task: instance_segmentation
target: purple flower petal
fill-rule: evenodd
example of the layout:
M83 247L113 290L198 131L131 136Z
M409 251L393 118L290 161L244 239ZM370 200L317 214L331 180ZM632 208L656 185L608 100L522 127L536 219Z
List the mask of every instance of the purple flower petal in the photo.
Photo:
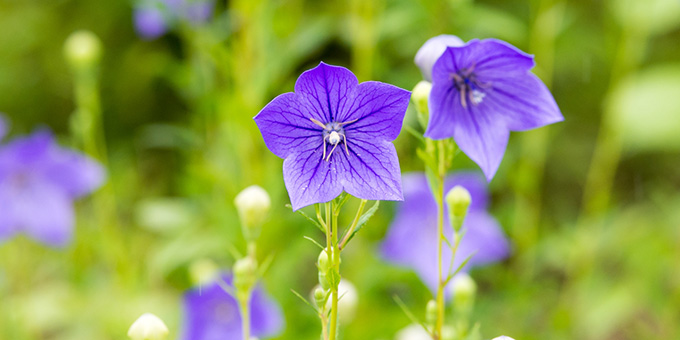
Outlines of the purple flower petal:
M191 23L196 24L200 24L204 23L208 21L212 15L214 7L214 1L201 0L199 1L190 1L185 4L182 15L185 19Z
M444 52L448 46L461 46L465 44L461 39L453 35L440 35L429 39L425 43L418 51L415 57L414 62L420 69L424 79L428 81L432 81L432 69L435 63Z
M436 291L438 278L437 259L437 207L430 191L424 174L408 174L403 177L404 199L382 245L382 254L387 260L413 269L430 289ZM454 271L469 255L473 255L464 270L468 270L473 267L498 261L509 255L509 245L499 225L482 207L486 201L483 178L466 173L461 173L447 178L444 189L448 190L456 185L463 185L470 193L473 201L462 229L465 233L460 243L453 266ZM443 254L444 276L448 270L451 259L450 253L445 246ZM445 211L445 233L451 241L453 232L448 221L448 215Z
M319 140L322 140L319 134L319 128L309 118L313 118L321 121L325 118L320 115L315 111L309 109L306 102L301 101L296 93L285 93L275 98L261 110L255 118L256 123L262 134L266 145L274 154L281 158L286 158L292 153L310 149L308 148L319 146Z
M370 200L403 200L399 163L395 147L392 143L385 141L378 143L369 139L364 139L357 137L349 137L350 142L350 157L340 156L344 178L342 182L344 190L351 195L360 198Z
M316 67L302 73L296 82L295 87L295 94L301 97L301 100L310 104L309 113L314 115L313 117L322 122L329 122L336 121L353 105L354 91L358 84L356 76L346 68L326 64L322 62Z
M433 85L429 102L430 120L425 136L430 138L437 139L453 137L463 152L481 167L489 181L494 176L499 166L506 148L510 131L520 131L538 127L563 120L562 116L551 94L538 78L529 71L534 65L533 57L502 41L489 39L484 41L473 40L460 47L447 47L445 51L435 63L432 70Z
M316 203L324 202L328 202L342 193L342 178L340 174L344 168L344 164L347 164L346 155L341 152L335 153L333 162L322 160L322 145L320 137L316 146L304 151L295 153L290 155L284 160L283 167L284 182L290 197L293 210L297 210L305 206ZM338 159L342 161L335 161Z
M70 241L74 222L72 203L73 199L86 194L100 186L103 181L103 171L99 165L92 160L67 149L60 148L49 131L41 130L29 136L18 138L0 147L0 205L3 209L0 219L0 239L9 237L19 232L23 232L40 242L54 246L64 246Z
M315 203L327 202L338 196L343 190L359 198L375 200L400 200L402 196L399 172L399 165L395 149L389 142L396 138L400 131L409 99L409 92L390 85L377 82L358 83L356 77L347 69L321 63L315 68L304 72L297 80L294 93L288 93L278 96L262 109L254 119L263 136L266 145L277 156L284 158L284 180L294 210Z
M242 338L241 317L237 301L216 283L212 283L189 291L184 295L184 322L181 340L209 340L238 339ZM258 285L254 291L250 302L251 316L251 332L254 337L267 337L274 336L281 331L284 325L282 314L279 306L270 299ZM230 286L232 279L231 275L224 275L223 280Z
M355 122L346 124L344 127L348 134L353 134L360 133L365 134L369 137L380 138L389 141L396 139L400 132L410 97L410 92L392 85L374 81L370 81L359 84L353 96L353 105L346 111L339 113L339 121L347 122L356 120Z
M166 19L160 9L152 6L135 8L134 13L134 22L135 28L140 37L150 40L155 39L166 33L168 29Z

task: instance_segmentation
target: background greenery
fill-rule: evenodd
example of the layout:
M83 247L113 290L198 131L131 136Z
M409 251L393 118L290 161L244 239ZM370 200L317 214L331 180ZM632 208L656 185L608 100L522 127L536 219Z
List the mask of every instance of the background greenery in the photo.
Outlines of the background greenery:
M88 108L87 99L74 100L75 78L61 52L65 40L75 29L91 29L103 42L103 56L99 67L102 131L89 150L108 165L109 183L93 197L78 204L79 215L75 243L63 250L49 249L20 236L0 246L0 339L124 339L128 327L142 312L155 312L177 335L181 322L181 293L191 286L190 264L207 257L228 269L234 261L229 245L242 250L244 245L233 203L234 196L247 185L260 184L272 194L273 209L260 240L260 257L275 253L274 265L265 278L265 286L286 311L287 327L279 339L317 339L319 330L315 313L289 291L309 292L316 282L316 246L303 239L304 234L320 239L319 231L284 206L289 201L283 185L280 160L266 149L252 118L276 94L291 91L297 75L322 61L351 68L361 81L378 80L410 89L422 78L412 60L417 50L430 36L446 33L468 38L501 38L536 56L536 73L550 86L566 120L559 124L527 133L513 133L500 170L490 185L493 197L491 211L501 222L513 243L513 255L505 262L472 271L480 287L475 314L487 339L504 333L518 339L680 339L680 125L680 2L672 0L536 0L364 1L246 0L220 1L212 22L202 26L178 24L171 33L151 42L137 38L132 25L133 4L125 1L0 0L0 110L11 118L13 136L24 134L44 124L55 130L63 144L89 149L79 137L76 109ZM430 294L414 274L384 263L375 252L396 207L387 202L346 250L341 272L360 289L359 317L342 327L343 339L389 339L410 322L392 299L396 293L421 316ZM419 142L405 132L396 141L403 171L421 171L423 166L414 154ZM458 158L456 168L479 169L463 156ZM411 108L406 123L418 126ZM352 212L341 218L348 224Z

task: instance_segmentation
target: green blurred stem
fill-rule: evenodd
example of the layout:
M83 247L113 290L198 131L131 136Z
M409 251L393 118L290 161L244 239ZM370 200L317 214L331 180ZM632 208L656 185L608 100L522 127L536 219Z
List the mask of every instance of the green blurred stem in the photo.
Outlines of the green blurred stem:
M249 305L250 293L249 291L246 299L239 299L239 305L241 312L242 330L243 340L250 340L250 318Z
M518 179L515 184L516 193L515 198L515 214L513 232L521 251L525 251L535 245L538 235L538 226L540 222L541 208L541 189L544 176L547 153L550 140L550 126L530 131L521 134L521 150L517 167ZM554 69L555 42L561 23L566 2L551 0L537 0L537 12L532 26L529 47L531 52L536 54L541 78L548 88L551 87ZM523 264L528 273L532 272L533 266Z
M610 205L612 187L618 164L620 160L622 148L622 134L614 125L613 120L616 114L610 106L606 106L603 115L593 156L588 173L584 190L584 203L581 217L590 217L605 212ZM622 78L634 72L639 67L645 51L648 34L646 27L626 25L622 31L612 68L609 89L617 85Z
M442 249L445 236L443 232L444 218L444 180L446 172L446 157L445 140L437 141L438 151L438 167L437 180L438 182L436 195L436 199L438 206L437 226L438 230L437 249L438 286L436 299L437 311L437 317L435 325L434 340L441 339L443 326L445 317L444 290L446 284L443 276L442 265Z

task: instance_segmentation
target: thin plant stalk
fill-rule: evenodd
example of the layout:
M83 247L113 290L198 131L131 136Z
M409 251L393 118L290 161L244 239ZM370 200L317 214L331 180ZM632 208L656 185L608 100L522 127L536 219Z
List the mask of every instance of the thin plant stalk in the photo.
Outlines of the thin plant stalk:
M338 313L338 286L340 279L339 271L340 257L340 251L338 245L338 216L339 212L335 210L335 203L333 200L330 205L332 214L330 227L331 229L331 241L332 243L327 246L332 247L332 255L331 259L333 275L338 277L334 277L333 284L331 288L331 312L330 321L329 340L335 340L337 335Z
M446 156L445 152L444 141L439 141L437 145L438 147L438 167L437 180L438 182L436 196L436 201L438 205L438 215L437 219L438 227L437 251L438 271L438 284L436 300L437 312L434 335L434 340L441 339L442 332L445 316L444 289L446 284L443 275L442 250L445 237L443 232L444 228L444 179L446 171Z

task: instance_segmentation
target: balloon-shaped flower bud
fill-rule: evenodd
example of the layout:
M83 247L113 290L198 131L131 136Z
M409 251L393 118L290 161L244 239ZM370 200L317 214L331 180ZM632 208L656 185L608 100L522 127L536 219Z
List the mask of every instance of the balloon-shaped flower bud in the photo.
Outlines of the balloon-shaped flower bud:
M343 279L339 281L338 290L339 299L338 304L338 314L341 324L346 324L352 321L355 316L358 303L358 294L355 286L347 280ZM327 309L331 308L330 298L327 302Z
M259 229L258 228L262 225L266 218L271 205L271 201L267 192L261 187L256 185L252 185L240 192L236 197L234 201L236 207L242 224L246 230L246 234L252 234L250 231Z
M234 279L234 286L236 289L237 298L247 298L251 289L255 284L257 280L257 264L256 260L249 256L237 260L233 267Z
M453 305L456 311L460 313L466 314L470 313L474 304L475 294L476 296L477 286L473 279L465 272L461 272L452 279L451 288L453 291Z
M325 290L319 286L318 286L314 289L313 293L313 297L317 307L320 309L324 308L326 300L326 296L327 294Z
M437 305L435 300L429 300L426 306L426 321L428 325L434 325L436 321L437 315Z
M162 320L153 314L149 313L145 313L138 318L131 326L128 331L128 337L133 340L161 340L166 339L169 332L167 327Z
M418 324L411 324L398 332L395 337L396 340L431 340L432 336L424 329L422 325ZM449 340L453 339L455 334L454 330L451 326L445 325L442 329L442 340Z
M491 340L514 340L513 338L506 336L500 336L498 337L497 337Z
M432 88L432 84L428 81L422 80L416 84L412 91L411 99L415 105L417 112L427 114L428 112L428 99Z
M452 46L452 47L461 46L465 44L460 38L452 35L439 35L428 40L417 52L414 62L420 69L424 79L431 82L432 80L432 69L435 63L442 55L445 51L447 47Z
M456 185L447 193L445 198L448 208L450 221L455 231L459 231L462 226L463 221L466 215L471 202L471 196L468 190L460 185Z
M91 31L81 30L72 33L67 39L64 45L64 54L70 65L75 69L91 68L99 62L102 52L102 44L99 38Z
M320 252L317 261L317 266L319 274L318 275L320 285L324 290L328 290L331 286L331 282L329 281L329 277L331 273L332 266L326 248Z

